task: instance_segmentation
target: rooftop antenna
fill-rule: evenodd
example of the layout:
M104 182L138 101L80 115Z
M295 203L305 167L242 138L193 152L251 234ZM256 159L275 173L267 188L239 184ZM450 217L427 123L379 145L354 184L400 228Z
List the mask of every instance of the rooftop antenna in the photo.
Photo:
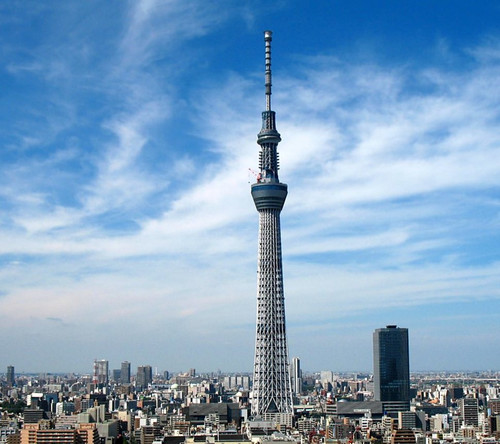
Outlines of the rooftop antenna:
M265 91L266 97L266 111L271 111L271 88L272 84L271 73L271 51L272 31L268 30L264 32L265 42Z

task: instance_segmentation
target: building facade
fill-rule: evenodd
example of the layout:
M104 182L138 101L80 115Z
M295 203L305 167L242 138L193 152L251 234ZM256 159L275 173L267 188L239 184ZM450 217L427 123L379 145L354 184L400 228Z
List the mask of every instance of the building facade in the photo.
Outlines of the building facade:
M109 364L107 360L94 360L94 384L105 386L109 383Z
M479 406L478 399L476 398L467 397L460 400L459 406L460 408L460 413L463 425L466 426L473 426L477 427L479 424Z
M131 366L130 362L126 361L125 361L121 363L121 369L120 380L122 384L129 384L130 382L130 372Z
M394 325L389 325L385 328L376 329L373 335L374 382L374 396L375 400L383 402L384 408L388 413L409 410L410 395L409 374L409 352L408 329L404 328L399 328Z
M149 364L144 366L139 366L137 370L136 381L136 388L144 389L148 387L148 385L152 383L152 368Z
M292 391L296 396L302 392L302 373L300 363L300 358L294 357L291 362L291 381Z
M14 366L7 366L6 380L7 386L12 387L15 385L15 371Z

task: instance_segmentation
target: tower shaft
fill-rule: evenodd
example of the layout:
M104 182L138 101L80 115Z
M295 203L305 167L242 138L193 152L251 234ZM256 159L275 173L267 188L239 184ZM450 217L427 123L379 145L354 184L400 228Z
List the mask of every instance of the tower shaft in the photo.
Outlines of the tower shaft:
M275 124L275 112L270 110L271 82L271 31L265 31L266 49L266 110L262 114L262 128L258 135L257 142L260 146L259 160L260 172L257 182L252 185L252 196L259 215L258 259L257 272L257 313L252 405L252 415L259 416L275 413L293 413L292 396L288 360L282 266L280 216L287 194L287 185L279 182L278 173L279 166L277 146L281 139Z

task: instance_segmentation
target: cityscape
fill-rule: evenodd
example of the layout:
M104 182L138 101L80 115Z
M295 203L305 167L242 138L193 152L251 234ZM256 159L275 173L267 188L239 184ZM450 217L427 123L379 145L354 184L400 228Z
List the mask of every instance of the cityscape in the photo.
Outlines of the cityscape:
M0 378L2 391L0 434L0 443L190 443L196 442L249 443L283 442L339 444L343 443L426 444L449 443L497 443L500 437L500 372L464 372L408 373L408 330L392 325L373 331L374 373L338 373L328 370L313 373L302 371L299 357L291 358L290 372L293 403L290 424L282 414L280 420L251 420L252 373L226 374L220 371L200 374L193 368L177 373L157 369L147 365L132 366L131 362L125 361L115 368L111 368L107 360L99 359L91 363L92 369L88 374L16 374L14 366L8 366L6 373Z
M261 33L260 82L239 79L231 86L233 94L259 85L260 94L246 94L245 100L223 93L224 88L190 89L188 80L180 82L190 93L168 95L170 77L155 91L164 91L163 99L178 97L177 119L194 121L190 130L167 117L168 103L152 94L159 77L149 76L145 66L159 74L180 65L154 56L154 40L176 42L170 33L156 35L148 25L158 26L162 16L175 18L174 28L189 33L184 42L206 35L200 26L219 16L196 0L187 9L175 0L167 5L148 0L122 6L127 13L110 25L127 24L117 41L112 31L110 39L120 62L102 82L113 87L123 80L121 92L130 92L129 106L119 94L112 99L99 87L103 115L117 103L112 118L104 118L99 123L109 135L97 143L99 131L90 131L88 140L68 106L68 130L53 129L54 140L31 137L23 125L16 126L7 138L4 159L12 182L0 194L6 213L0 221L0 235L5 240L0 258L1 361L6 373L0 373L0 444L500 444L500 370L498 368L498 289L500 288L496 241L499 231L497 156L483 163L485 152L497 153L500 141L488 137L479 119L467 130L477 136L486 149L475 164L451 156L466 151L477 155L475 140L450 123L458 114L465 127L464 107L442 104L467 88L453 88L430 68L420 68L426 79L416 88L408 83L394 96L395 83L365 76L378 96L398 97L387 102L387 112L381 122L343 127L349 109L353 117L368 114L373 118L377 109L353 96L336 105L338 125L315 159L308 145L322 139L311 110L333 105L319 94L313 101L300 85L309 84L309 73L295 84L280 65L294 60L280 55L283 48L270 28ZM409 187L399 195L395 190L356 205L356 186L343 199L332 199L332 178L354 162L358 169L350 177L363 176L366 159L395 150L392 160L406 172L388 168L380 173L379 181L390 171L392 178L385 185L394 190L403 184ZM482 88L473 88L475 110L489 122L500 122L491 100L500 83L486 71L500 69L492 51L464 50L474 61L487 60L487 68L477 66L460 74L471 84L481 79ZM72 16L86 33L93 25L94 10L33 6L25 13L19 4L0 9L10 27L23 15L34 27L47 29L43 12L49 12L49 21ZM39 76L41 65L21 63L12 47L8 49L8 93L26 94L27 86L15 87L24 76ZM426 128L405 140L416 122L408 113L403 124L396 109L425 98L438 108L429 116ZM261 114L261 124L252 158L225 153L221 164L219 146L248 145L247 128ZM409 213L393 226L381 205L368 235L361 234L355 220L380 199L393 216L398 212ZM309 133L282 117L281 104L289 115L297 111L283 97L301 97L310 106L304 125L311 125ZM206 100L206 127L218 131L211 148L196 129L195 118L187 116ZM242 200L234 181L243 161L257 167L248 167L247 200ZM222 95L232 106L254 112L236 131L234 124L239 118L217 101ZM68 54L44 72L47 82L62 78ZM255 27L248 10L229 9L228 16L244 15L248 34ZM297 150L281 158L281 142L291 134ZM344 135L355 128L370 136L367 140L351 134L355 148L346 148ZM249 322L248 286L253 278L255 322ZM471 179L450 180L449 174L470 165ZM263 12L291 13L286 4L274 8L258 0ZM61 104L77 90L58 82ZM70 190L73 177L93 176L87 184ZM247 221L251 199L258 218L251 230ZM68 40L85 41L81 34L58 22L68 31ZM78 52L83 61L92 59L91 43ZM99 94L88 96L90 108L99 113ZM341 94L337 73L325 83ZM177 148L158 149L158 140L171 140ZM38 165L42 179L28 180L33 165ZM257 247L249 268L250 237ZM403 158L407 143L411 147L410 167ZM361 189L365 196L376 190L375 182ZM393 113L397 130L383 122ZM132 117L130 104L145 105ZM247 104L250 98L262 104L259 110ZM94 147L82 158L82 143ZM205 46L196 63L202 71ZM35 42L23 42L24 48L40 48ZM169 153L172 165L156 156ZM455 31L434 19L438 29ZM463 211L457 212L460 202L469 202ZM287 167L301 172L286 176Z

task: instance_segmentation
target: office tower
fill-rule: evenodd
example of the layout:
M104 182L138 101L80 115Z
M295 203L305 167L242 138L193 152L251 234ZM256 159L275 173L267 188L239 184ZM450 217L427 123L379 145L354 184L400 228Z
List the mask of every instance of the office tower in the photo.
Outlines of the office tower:
M104 386L108 384L109 370L109 364L107 360L94 360L94 378L93 382L97 385L104 385Z
M11 387L15 385L15 373L14 366L7 366L6 380L7 386Z
M121 383L126 384L130 383L130 370L131 366L130 362L126 361L125 361L121 363Z
M287 195L287 185L280 182L278 176L279 163L278 159L277 146L281 139L275 125L275 112L271 110L271 48L272 32L265 31L265 87L266 109L262 114L262 128L258 135L257 143L260 145L259 162L260 171L255 182L251 187L251 192L259 217L258 259L257 272L258 279L257 288L257 313L252 403L252 413L254 417L272 413L292 414L292 396L289 372L287 342L285 323L285 310L283 284L280 224L280 213Z
M465 426L476 426L477 428L479 422L478 417L479 410L478 399L474 398L462 398L459 403L460 409L460 415Z
M390 414L396 414L397 411L402 411L409 410L409 362L408 329L404 328L399 328L394 325L388 325L386 328L376 329L373 334L374 383L374 390L375 400L383 402L384 410Z
M300 358L294 356L291 363L291 383L292 391L295 395L302 393L302 372L300 366Z
M149 364L144 366L139 366L137 370L136 381L136 388L140 389L144 389L148 387L148 385L152 383L152 368Z
M121 369L113 369L112 374L112 380L116 383L121 381Z

